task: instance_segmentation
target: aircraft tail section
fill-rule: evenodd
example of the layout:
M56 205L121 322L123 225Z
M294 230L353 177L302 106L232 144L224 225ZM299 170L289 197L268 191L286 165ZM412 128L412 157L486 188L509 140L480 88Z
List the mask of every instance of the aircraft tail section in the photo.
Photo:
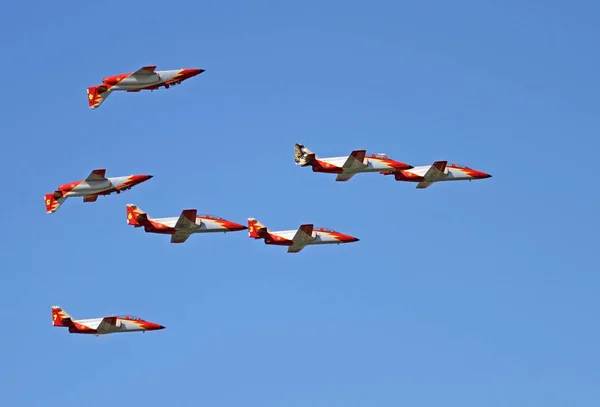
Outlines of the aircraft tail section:
M59 191L60 197L56 198L57 193L55 192L56 193L46 194L44 195L45 201L46 210L48 214L50 214L56 212L65 199Z
M127 216L127 223L135 227L139 227L144 225L148 220L147 214L143 211L133 204L126 204Z
M265 238L268 234L267 228L262 224L254 218L248 218L248 231L249 237L256 239Z
M311 165L309 164L316 159L316 155L302 144L296 143L294 147L295 155L295 161L296 165L304 166Z
M70 326L72 323L72 319L70 315L64 311L61 307L57 306L53 306L52 309L52 314L53 326Z
M88 100L89 106L91 109L95 109L99 107L110 94L112 91L110 86L102 84L104 85L92 86L87 88Z

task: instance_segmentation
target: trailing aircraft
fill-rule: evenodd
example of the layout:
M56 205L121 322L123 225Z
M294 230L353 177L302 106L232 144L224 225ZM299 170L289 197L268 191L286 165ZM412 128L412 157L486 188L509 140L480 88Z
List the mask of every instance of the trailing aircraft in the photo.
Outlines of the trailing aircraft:
M248 227L209 214L198 216L196 209L187 209L182 211L179 217L159 218L149 218L147 214L134 204L127 204L127 223L135 227L144 227L145 232L171 235L171 243L184 243L192 233L210 233L221 232L223 233L244 230Z
M408 169L413 168L411 165L390 159L386 154L380 153L367 156L365 150L354 150L347 156L337 157L319 158L311 151L303 145L297 143L294 147L296 165L304 167L311 165L313 172L317 172L337 174L336 181L343 182L350 180L355 174L362 173L388 171Z
M67 327L70 333L79 334L90 334L98 336L116 333L144 332L147 331L161 330L165 328L164 326L130 315L116 316L115 315L99 318L75 320L59 306L52 306L52 322L54 327Z
M359 239L352 236L343 234L326 228L314 228L314 224L303 224L296 230L272 231L269 230L254 218L248 218L248 230L250 238L259 239L264 239L265 244L283 246L288 246L287 253L298 253L305 247L309 245L334 244L357 242Z
M113 91L138 92L142 90L156 90L162 87L167 89L171 86L177 85L188 79L206 71L202 69L193 68L170 70L156 71L156 66L145 66L136 71L107 77L103 78L102 85L92 86L87 88L89 107L94 110L99 107Z
M106 169L94 169L85 180L76 181L61 185L52 193L44 195L45 199L46 210L48 214L56 212L60 206L67 198L74 197L83 197L83 202L95 202L100 195L109 195L115 192L118 194L152 178L152 175L135 175L107 178L105 177Z

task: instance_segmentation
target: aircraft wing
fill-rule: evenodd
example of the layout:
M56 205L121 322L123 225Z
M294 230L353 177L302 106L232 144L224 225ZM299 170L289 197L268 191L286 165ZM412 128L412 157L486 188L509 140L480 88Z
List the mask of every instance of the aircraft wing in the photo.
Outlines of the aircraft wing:
M299 228L294 236L292 240L293 244L288 249L288 253L297 253L301 251L305 246L314 240L312 236L314 225L310 224L302 224Z
M341 173L337 175L336 180L336 181L340 182L344 182L349 180L357 173Z
M424 175L424 181L418 183L416 189L424 189L429 187L435 182L440 180L446 177L445 171L447 163L447 161L437 161L433 163L433 164Z
M118 331L120 330L118 326L117 325L117 319L116 315L111 317L106 317L102 319L102 320L96 329L99 334L104 334Z
M365 153L366 155L366 150L355 150L350 154L345 162L342 167L344 169L361 169L367 167L364 163Z
M86 181L101 181L106 180L105 174L106 170L107 169L94 169L88 176L85 180Z
M156 66L146 66L139 69L130 75L135 76L151 75L155 73Z
M190 235L200 226L196 224L197 209L191 210L183 210L175 225L176 232L171 235L171 243L181 243L185 242Z
M425 189L432 185L434 183L430 182L419 182L416 187L418 189Z

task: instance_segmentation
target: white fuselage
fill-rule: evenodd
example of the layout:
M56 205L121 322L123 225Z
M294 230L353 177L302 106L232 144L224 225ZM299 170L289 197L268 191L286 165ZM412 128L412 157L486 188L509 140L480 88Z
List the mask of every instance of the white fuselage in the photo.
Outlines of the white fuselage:
M345 243L336 239L328 233L324 233L319 231L313 231L311 236L315 240L311 240L307 245L329 244L340 243ZM281 237L288 240L292 240L298 231L299 230L286 230L284 231L268 231L268 233L272 235Z
M146 329L137 324L133 321L117 318L116 322L116 326L111 326L110 330L105 332L98 329L103 318L92 318L94 319L75 320L74 323L82 325L94 330L98 330L99 334L106 333L132 332L139 331L145 331Z
M381 171L390 170L392 167L382 160L375 158L369 157L365 157L362 163L367 166L363 168L344 168L343 171L345 173L354 173L373 172L377 172ZM317 158L317 161L323 162L341 168L348 159L346 155L345 157L339 157Z
M176 77L182 70L178 69L179 70L172 70L156 71L152 74L146 75L130 75L124 78L111 88L111 90L135 90L147 88L147 87L161 84L169 81Z
M72 190L64 194L64 197L78 197L98 194L99 193L108 191L118 187L124 184L130 177L126 176L121 177L116 177L110 178L100 181L82 181L77 184Z
M445 177L440 179L436 179L436 181L445 181L462 180L471 179L472 177L459 169L450 167L446 167L444 171ZM417 166L411 169L403 170L403 172L410 173L414 174L423 178L427 172L431 167L431 165L427 165L425 166Z
M229 230L224 227L215 220L197 217L194 223L200 227L190 232L193 233L198 233L221 232L225 232ZM155 218L149 219L153 222L162 224L169 227L174 228L179 218L177 217L170 217L168 218Z

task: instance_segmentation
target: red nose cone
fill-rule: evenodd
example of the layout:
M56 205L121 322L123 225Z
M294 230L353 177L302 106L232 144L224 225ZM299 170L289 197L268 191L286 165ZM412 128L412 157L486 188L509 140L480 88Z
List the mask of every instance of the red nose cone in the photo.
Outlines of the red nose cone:
M357 242L360 240L357 238L352 236L340 234L338 237L338 238L341 242L348 243L353 242Z
M228 230L233 231L239 231L249 229L246 226L233 222L226 221L224 225Z
M144 327L147 330L160 330L165 329L165 327L161 325L155 323L149 322L145 322Z
M472 173L473 178L480 179L490 178L493 176L490 174L488 174L484 172L478 171L473 171L473 175Z
M202 73L206 71L203 69L189 68L191 69L184 69L182 73L185 79L193 77Z
M133 183L138 184L146 181L154 177L151 175L135 175L133 176L132 177Z
M397 161L393 161L392 166L392 168L400 170L405 170L414 168L412 165Z

